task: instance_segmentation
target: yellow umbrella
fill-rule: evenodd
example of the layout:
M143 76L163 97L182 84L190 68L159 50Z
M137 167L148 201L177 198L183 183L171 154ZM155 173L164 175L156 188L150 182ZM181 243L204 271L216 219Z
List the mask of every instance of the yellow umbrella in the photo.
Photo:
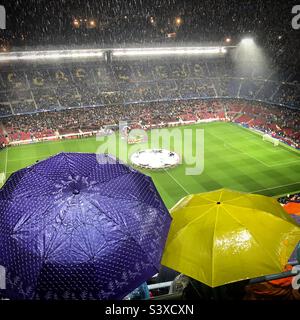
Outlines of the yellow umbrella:
M296 245L300 239L300 229L274 198L222 189L216 191L188 196L182 199L171 211L173 219L162 260L162 264L210 286L215 287L229 283L275 273L282 271Z

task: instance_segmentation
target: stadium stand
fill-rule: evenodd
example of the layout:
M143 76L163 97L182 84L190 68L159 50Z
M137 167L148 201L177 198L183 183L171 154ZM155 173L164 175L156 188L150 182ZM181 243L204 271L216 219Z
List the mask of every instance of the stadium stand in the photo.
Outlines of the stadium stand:
M157 125L161 123L183 121L198 121L208 119L219 119L235 122L273 135L291 145L299 147L300 77L294 69L268 68L263 74L256 69L240 70L233 67L232 61L223 58L213 59L188 59L180 60L168 59L137 61L115 61L109 64L101 61L71 62L13 65L4 66L0 74L0 120L7 133L7 138L2 135L1 144L22 140L39 139L43 137L74 133L81 131L98 130L101 126L117 124L119 119L132 119L145 126Z
M294 73L275 74L271 76L282 81L267 78L270 71L265 72L264 79L252 69L252 74L245 74L241 71L234 74L225 58L214 61L204 60L200 62L188 61L180 62L176 60L153 62L115 62L110 65L98 61L74 64L75 63L66 63L58 65L17 66L7 67L0 74L2 84L0 88L0 116L8 116L14 114L31 113L41 111L99 105L106 105L139 102L176 99L207 98L223 97L253 99L278 104L299 107L300 92L299 75ZM293 82L287 82L290 78ZM248 75L248 79L243 77ZM255 79L253 76L260 77Z
M152 126L158 126L166 123L188 121L195 122L203 120L218 120L231 121L269 134L280 139L290 145L299 148L300 142L300 122L299 118L300 110L280 106L268 105L264 103L245 100L213 99L207 100L172 101L164 102L157 102L122 105L116 105L96 107L80 108L53 112L47 112L28 114L2 118L2 125L5 129L8 135L9 141L27 140L33 138L37 139L48 136L54 136L56 132L61 135L83 131L89 131L98 130L102 127L108 125L118 125L119 120L126 120L130 119L134 122L139 123L140 127L148 128Z

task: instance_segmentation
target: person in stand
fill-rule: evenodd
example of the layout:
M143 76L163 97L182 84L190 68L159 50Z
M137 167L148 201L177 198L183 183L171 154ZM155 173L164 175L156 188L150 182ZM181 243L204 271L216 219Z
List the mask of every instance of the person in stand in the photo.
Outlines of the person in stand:
M181 300L188 300L186 301L195 300L212 300L216 301L229 300L243 300L245 293L245 288L248 283L248 280L228 284L214 288L212 288L194 279L183 274L178 275L171 285L169 293L172 294L176 293L181 294Z

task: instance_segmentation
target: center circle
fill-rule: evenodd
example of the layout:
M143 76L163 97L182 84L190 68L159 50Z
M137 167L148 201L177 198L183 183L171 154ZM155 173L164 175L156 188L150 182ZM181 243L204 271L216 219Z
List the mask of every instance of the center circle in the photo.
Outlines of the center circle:
M178 154L174 152L168 150L162 149L146 149L132 154L131 159L131 163L135 166L145 169L155 170L164 169L175 167L180 164L180 158Z

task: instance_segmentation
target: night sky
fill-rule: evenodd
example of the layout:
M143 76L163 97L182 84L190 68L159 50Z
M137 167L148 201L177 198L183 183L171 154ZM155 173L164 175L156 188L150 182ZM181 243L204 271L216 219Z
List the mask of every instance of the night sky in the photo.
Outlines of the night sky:
M222 1L218 0L202 1L197 0L189 1L170 0L166 1L155 0L151 1L141 0L114 0L108 1L90 0L86 1L78 0L74 1L60 0L21 0L15 1L7 0L2 2L7 12L7 30L1 31L1 41L9 43L10 48L33 46L54 46L63 45L68 47L81 45L88 46L122 45L136 43L140 44L177 42L182 43L192 42L223 41L227 37L231 37L233 42L238 42L242 36L249 35L255 37L256 41L262 44L269 50L285 50L289 45L298 53L300 34L300 30L296 31L291 28L291 21L293 16L291 12L293 6L297 4L297 1L276 1L272 0L260 1ZM74 19L93 19L96 23L95 28L87 28L83 26L74 29L73 23ZM174 22L177 16L181 18L180 26L176 26ZM176 37L170 39L165 35L176 32ZM154 24L150 23L152 17Z

